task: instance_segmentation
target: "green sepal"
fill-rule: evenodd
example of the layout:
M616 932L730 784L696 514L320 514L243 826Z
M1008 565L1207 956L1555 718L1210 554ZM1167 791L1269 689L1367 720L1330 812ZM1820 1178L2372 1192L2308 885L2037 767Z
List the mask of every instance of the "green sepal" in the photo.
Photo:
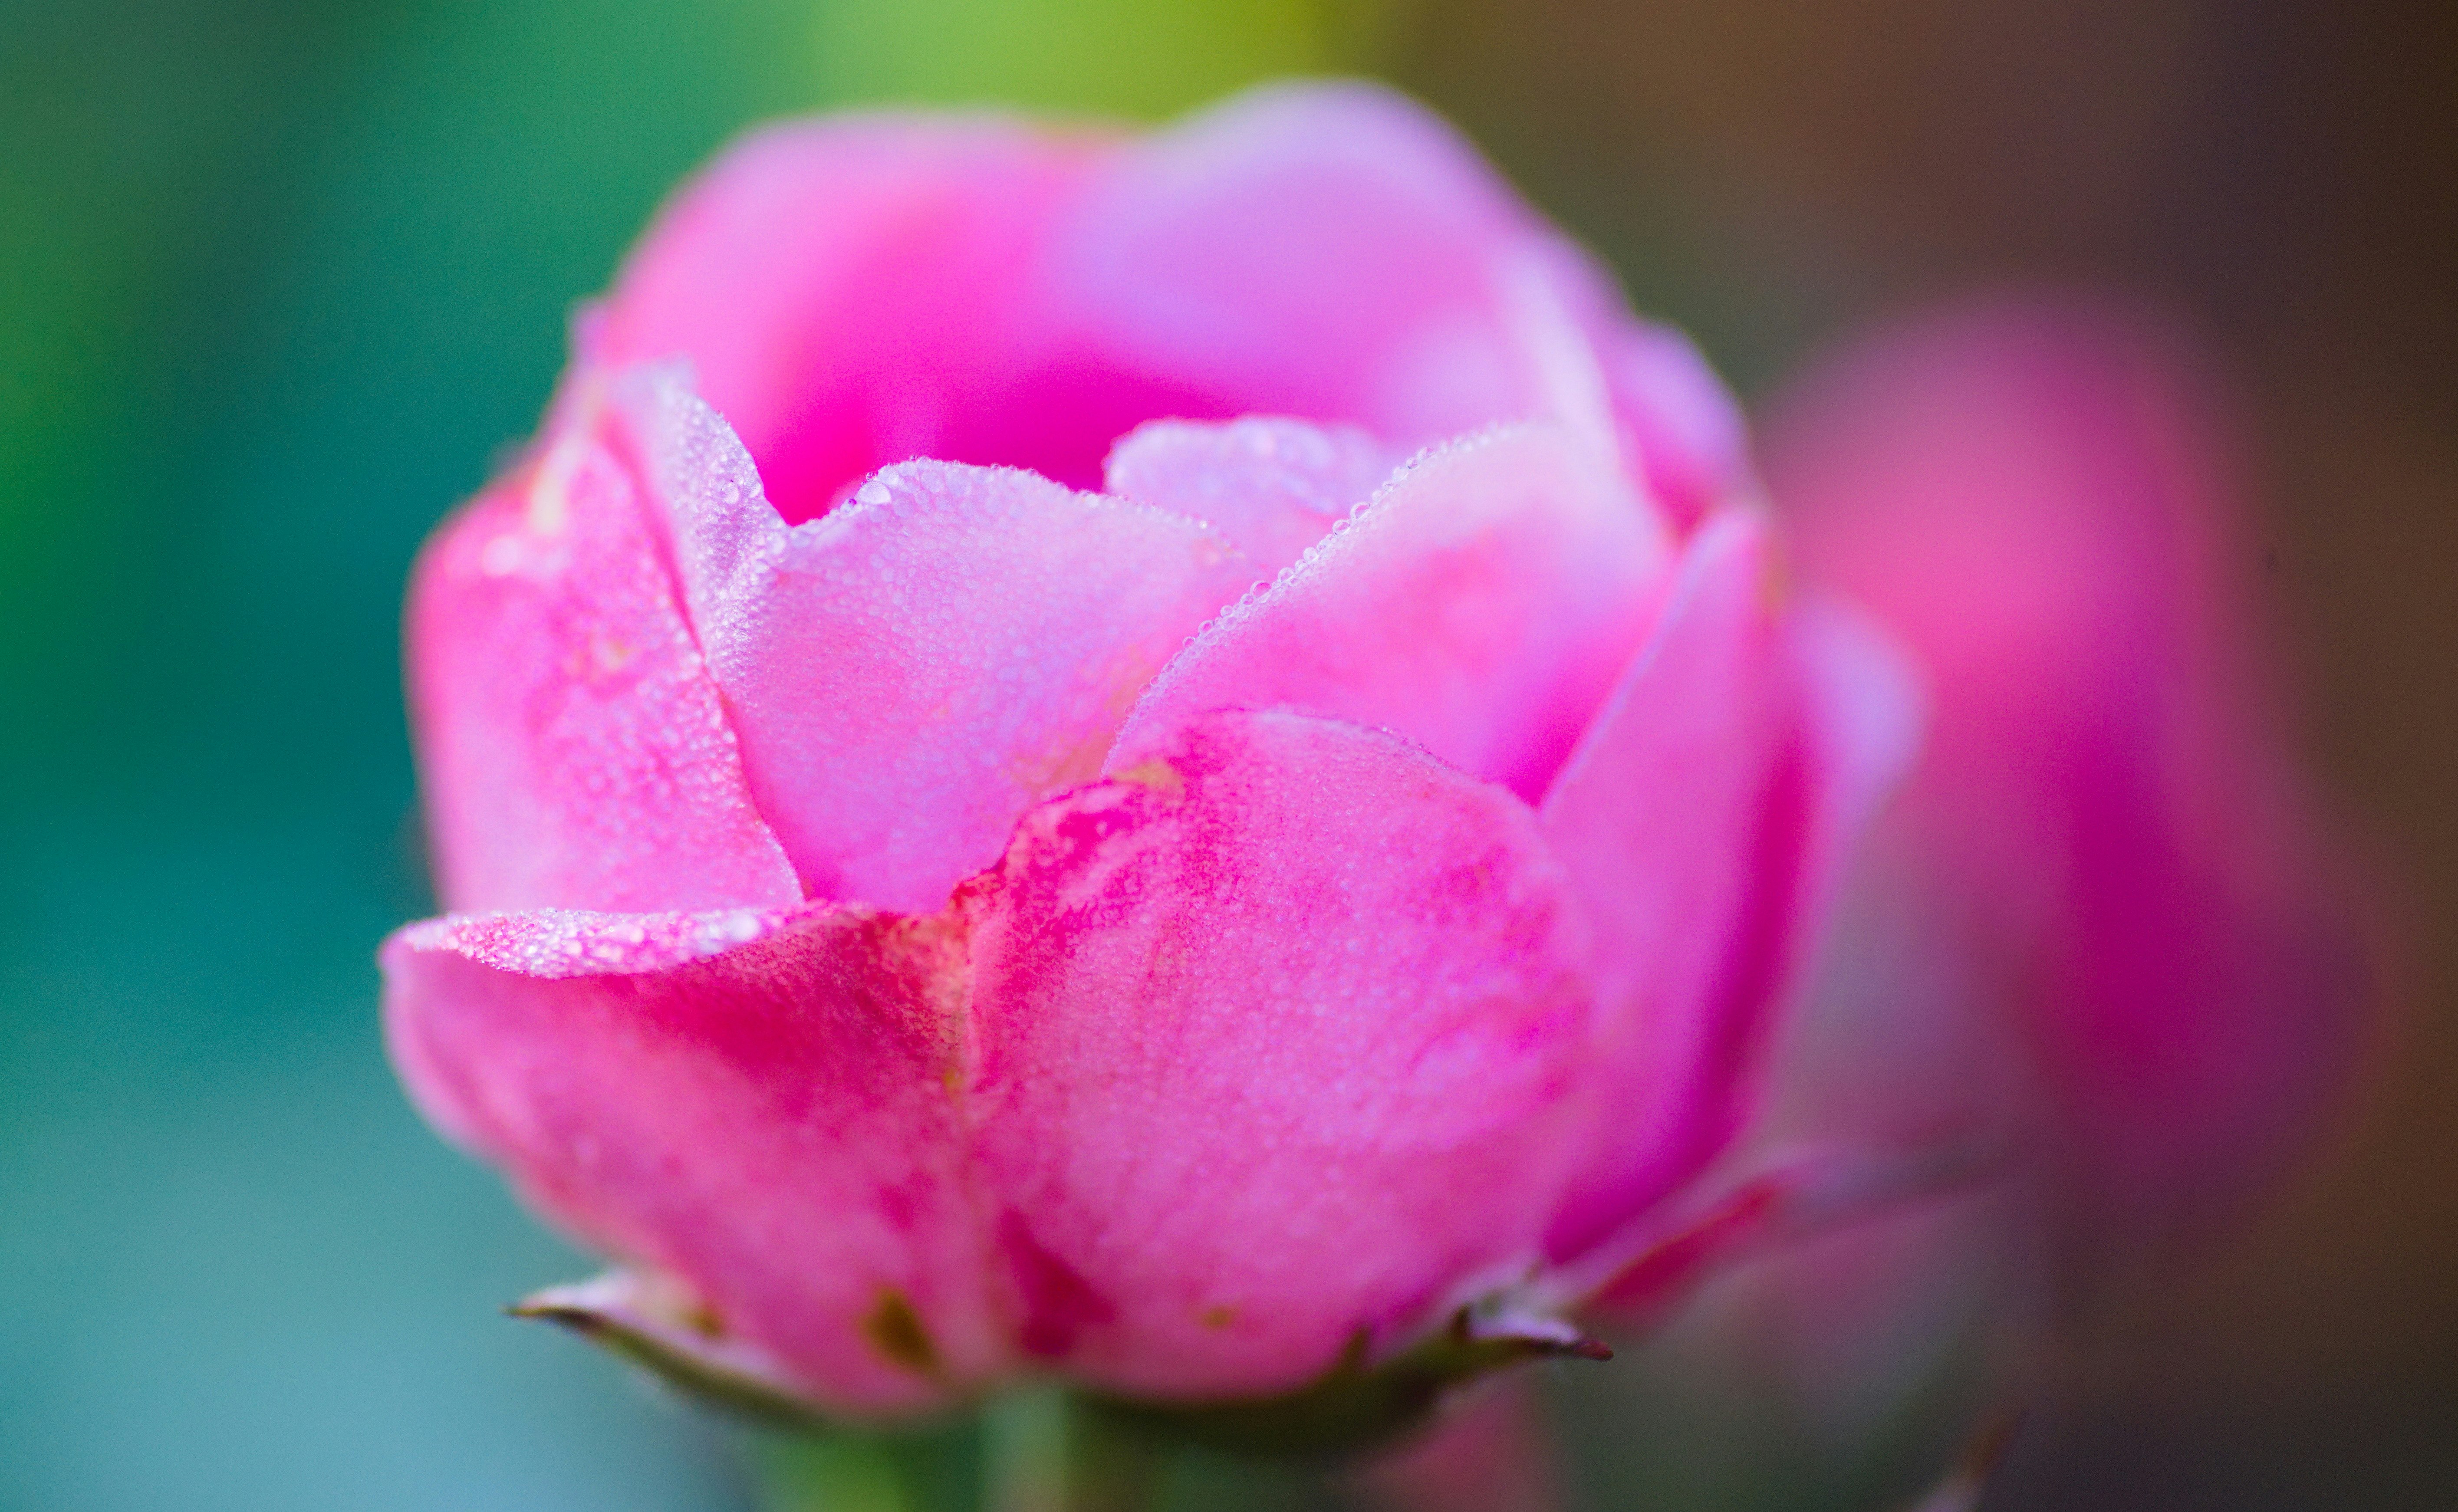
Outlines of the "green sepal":
M1611 1350L1554 1320L1500 1317L1489 1312L1464 1307L1440 1330L1386 1359L1371 1360L1369 1336L1361 1330L1333 1369L1304 1387L1277 1396L1194 1402L1156 1402L1085 1393L1077 1398L1088 1412L1116 1428L1143 1436L1258 1459L1324 1461L1360 1454L1389 1442L1424 1422L1446 1396L1480 1378L1531 1361L1557 1357L1609 1358ZM730 1337L679 1294L652 1277L617 1271L584 1283L539 1292L508 1310L514 1315L555 1322L660 1377L670 1386L775 1433L823 1437L863 1428L823 1416L751 1347Z
M1093 1408L1135 1430L1219 1451L1260 1458L1323 1460L1346 1458L1382 1446L1425 1422L1446 1396L1476 1379L1534 1360L1564 1357L1610 1358L1608 1347L1571 1331L1481 1332L1472 1310L1462 1309L1445 1329L1380 1363L1367 1360L1368 1336L1361 1331L1334 1369L1304 1388L1280 1396L1197 1403L1159 1403L1103 1397L1088 1398Z
M770 1430L800 1435L829 1434L843 1426L823 1417L739 1345L733 1344L685 1309L670 1305L651 1281L617 1271L582 1283L542 1290L505 1310L512 1316L553 1322L650 1371L676 1389Z

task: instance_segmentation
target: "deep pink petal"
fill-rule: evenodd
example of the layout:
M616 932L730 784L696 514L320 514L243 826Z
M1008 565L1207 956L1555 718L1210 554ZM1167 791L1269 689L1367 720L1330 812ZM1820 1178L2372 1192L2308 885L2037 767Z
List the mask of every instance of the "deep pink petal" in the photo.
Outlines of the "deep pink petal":
M1533 1254L1561 1157L1564 1119L1589 1062L1583 925L1524 805L1383 735L1289 714L1228 715L1200 719L1149 764L1036 811L986 894L974 955L982 1051L977 1101L984 1186L1007 1207L994 1228L1027 1353L1109 1389L1196 1398L1284 1390L1319 1376L1361 1332L1383 1346L1426 1324L1470 1283L1514 1280Z
M788 529L764 501L749 460L719 419L671 381L645 376L622 387L659 494L673 520L677 561L695 626L739 735L753 792L812 893L911 912L935 910L958 880L995 861L1018 818L1036 800L1095 776L1125 712L1190 634L1257 575L1230 544L1199 524L1155 508L1068 489L1027 472L917 462L880 473L844 509Z
M1059 135L1006 119L883 114L781 125L748 135L678 194L631 256L606 302L584 321L581 360L606 368L679 357L689 361L700 393L742 435L778 507L796 522L824 512L844 488L882 466L916 457L1034 466L1073 483L1090 483L1111 440L1157 409L1138 401L1104 413L1101 376L1053 370L1049 302L1037 294L1037 253L1051 222L1110 150L1094 135Z
M980 1293L977 1230L961 1172L956 1098L964 969L962 942L937 925L812 904L782 909L639 916L552 912L444 919L406 928L385 947L386 1029L395 1063L430 1119L508 1170L531 1200L591 1243L685 1285L721 1331L780 1363L823 1406L856 1412L920 1407L1000 1368L1003 1351Z
M1735 510L1710 520L1689 545L1662 621L1545 797L1542 824L1598 923L1604 1074L1591 1151L1548 1241L1558 1257L1576 1257L1693 1174L1730 1141L1751 1102L1753 1061L1856 826L1910 746L1914 708L1901 674L1879 649L1789 616L1774 583L1767 527L1756 514Z
M429 544L415 572L407 616L409 694L440 897L453 909L575 907L641 910L787 902L801 898L789 862L750 801L736 743L659 557L630 471L585 431L572 431L466 507Z
M1466 772L1503 783L1532 800L1551 777L1642 638L1667 558L1663 535L1603 450L1556 426L1527 426L1493 432L1434 451L1405 469L1356 518L1282 574L1267 591L1237 604L1166 672L1136 709L1110 766L1133 764L1194 715L1218 708L1286 708L1391 730Z
M1376 492L1400 461L1368 434L1350 426L1323 426L1278 417L1248 417L1220 425L1164 420L1143 425L1117 443L1105 466L1104 490L1205 522L1239 547L1264 576L1278 574Z

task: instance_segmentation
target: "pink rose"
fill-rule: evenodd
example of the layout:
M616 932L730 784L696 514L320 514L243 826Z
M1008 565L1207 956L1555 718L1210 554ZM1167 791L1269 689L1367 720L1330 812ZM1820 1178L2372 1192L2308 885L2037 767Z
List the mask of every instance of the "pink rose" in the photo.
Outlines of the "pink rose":
M536 445L442 528L419 563L408 613L410 698L445 905L385 946L389 1043L427 1116L621 1270L537 1303L709 1385L856 1415L911 1411L1048 1373L1116 1396L1183 1402L1283 1394L1444 1339L1569 1344L1567 1311L1650 1246L1749 1113L1750 1066L1848 834L1910 744L1908 700L1887 656L1837 614L1786 602L1766 520L1746 503L1726 397L1679 338L1632 320L1608 279L1422 112L1368 88L1261 92L1148 138L1039 129L994 117L867 115L760 131L681 191L576 330L574 359Z

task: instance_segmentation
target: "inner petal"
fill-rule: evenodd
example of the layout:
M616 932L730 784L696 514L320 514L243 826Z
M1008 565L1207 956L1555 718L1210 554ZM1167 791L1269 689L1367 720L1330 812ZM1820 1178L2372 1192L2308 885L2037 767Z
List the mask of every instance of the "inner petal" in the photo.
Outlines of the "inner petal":
M958 880L996 860L1017 818L1041 798L1093 778L1137 694L1200 625L1258 574L1232 545L1196 521L1129 501L1075 492L1030 472L919 461L881 471L845 508L789 528L764 500L749 459L720 418L654 368L614 385L651 483L671 522L675 563L692 620L739 740L752 795L811 894L911 912L936 909Z
M1250 417L1219 425L1165 420L1141 425L1114 447L1105 469L1105 491L1205 522L1235 543L1268 572L1275 573L1294 562L1355 507L1369 499L1399 460L1370 435L1352 426L1320 426L1276 417Z
M1512 287L1532 259L1568 281L1610 286L1528 212L1462 141L1408 101L1370 88L1308 86L1259 92L1147 139L1041 130L995 118L855 117L773 129L745 140L681 194L629 259L611 297L580 322L580 361L598 369L686 358L698 390L744 440L771 500L788 525L827 513L878 467L916 458L1025 467L1073 487L1098 487L1111 445L1145 421L1269 414L1362 426L1404 453L1499 421L1551 414L1556 383Z
M1395 732L1462 771L1505 784L1531 802L1538 798L1645 632L1667 565L1668 542L1656 515L1637 504L1614 463L1588 439L1555 425L1503 428L1427 455L1402 470L1346 528L1327 536L1261 593L1236 604L1155 682L1123 730L1107 770L1123 771L1206 710L1283 708Z

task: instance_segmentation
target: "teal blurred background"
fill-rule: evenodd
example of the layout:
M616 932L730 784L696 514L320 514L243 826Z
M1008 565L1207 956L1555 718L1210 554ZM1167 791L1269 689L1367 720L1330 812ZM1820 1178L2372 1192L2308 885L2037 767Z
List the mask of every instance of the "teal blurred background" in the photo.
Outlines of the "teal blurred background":
M663 190L746 121L836 102L925 97L1156 116L1276 72L1382 72L1455 115L1546 205L1621 265L1641 306L1688 325L1745 392L1762 387L1814 341L1901 301L2010 274L2105 279L2176 303L2245 375L2282 623L2310 688L2312 745L2410 905L2401 1046L2381 1090L2264 1227L2189 1288L2119 1318L2019 1456L2021 1505L2393 1508L2458 1505L2457 1185L2448 931L2458 908L2458 715L2448 694L2458 568L2450 25L2437 10L2181 0L2031 4L1344 0L646 4L641 0L406 0L344 7L170 0L0 1L0 1509L724 1508L749 1504L722 1437L573 1343L500 1318L506 1300L585 1269L406 1110L376 1044L372 944L428 905L396 674L398 593L419 538L532 424L560 362L566 311L600 284ZM1581 1408L1590 1500L1617 1507L1651 1481L1632 1433L1593 1403ZM1698 1406L1662 1394L1624 1403L1677 1429Z

